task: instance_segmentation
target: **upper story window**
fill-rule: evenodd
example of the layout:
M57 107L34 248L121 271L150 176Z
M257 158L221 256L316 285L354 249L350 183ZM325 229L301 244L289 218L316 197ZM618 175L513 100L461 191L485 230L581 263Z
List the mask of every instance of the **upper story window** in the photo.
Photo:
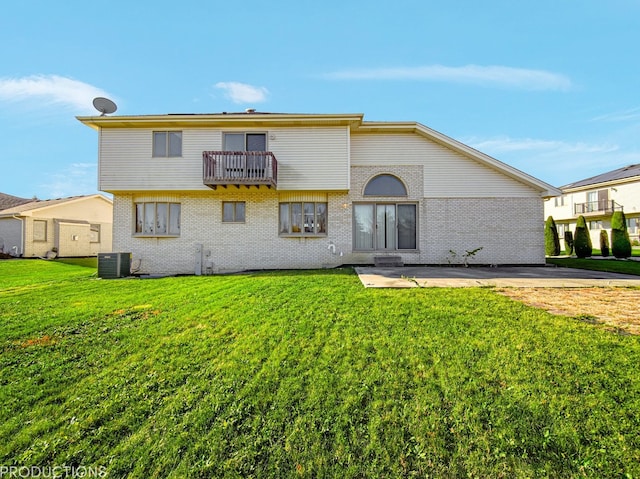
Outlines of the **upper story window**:
M182 131L153 131L153 157L182 157Z
M565 202L564 203L565 197L566 196L562 195L558 197L555 197L555 207L564 206Z
M267 151L266 140L266 133L246 133L242 132L240 133L225 133L223 139L223 147L224 151Z
M371 179L367 184L364 190L364 196L407 196L407 191L404 185L397 177L387 174L382 174Z

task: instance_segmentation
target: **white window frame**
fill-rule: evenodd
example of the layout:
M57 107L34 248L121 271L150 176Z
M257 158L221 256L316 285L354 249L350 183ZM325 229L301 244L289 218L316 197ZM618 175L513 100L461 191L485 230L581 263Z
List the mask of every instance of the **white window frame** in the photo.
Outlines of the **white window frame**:
M42 220L35 219L33 222L33 242L47 242L48 224L47 220ZM35 225L39 225L38 229ZM38 237L36 237L36 233L38 233Z
M179 237L181 234L181 203L157 201L143 201L134 203L134 214L133 237ZM148 221L147 213L153 208L152 217L153 215L153 221L149 229ZM161 218L158 215L158 208L159 204L163 207L164 211ZM159 219L164 219L164 228L167 231L162 231L161 225ZM140 217L140 212L139 207L142 207L142 217ZM177 213L178 219L173 218ZM175 211L177 206L177 212Z
M328 233L328 202L306 201L293 201L291 202L280 202L278 208L278 228L279 236L284 237L326 237ZM294 205L300 205L300 220L296 225L294 209ZM321 224L322 212L318 209L324 207L324 231L321 230ZM313 213L308 213L305 207L313 204ZM308 215L314 215L310 223L306 222ZM286 215L286 224L283 223L283 214ZM286 214L283 207L286 207ZM312 227L312 231L307 230ZM296 228L300 230L296 232Z
M234 223L245 223L246 219L246 202L242 201L222 201L222 222L227 224ZM232 211L232 220L225 220L225 205L231 205ZM239 218L238 209L238 205L242 204L242 216L243 217Z
M99 224L90 224L90 243L100 243L101 241L101 225ZM97 238L98 239L94 239L93 233L95 233Z
M183 145L182 130L168 130L164 131L152 131L152 157L157 158L178 158L183 156ZM172 135L170 134L175 134L179 135L180 141L180 149L179 154L171 154L171 141ZM163 154L159 154L163 152L156 151L156 135L164 135L164 150Z
M603 221L601 220L593 220L588 222L588 226L590 231L593 230L602 230L604 226L603 225Z
M265 146L265 150L254 150L257 151L268 151L268 136L266 132L262 131L228 131L223 133L223 151L255 151L253 150L247 150L247 135L259 135L264 136L265 141L264 142ZM227 147L227 135L244 135L243 146L242 150L231 149Z

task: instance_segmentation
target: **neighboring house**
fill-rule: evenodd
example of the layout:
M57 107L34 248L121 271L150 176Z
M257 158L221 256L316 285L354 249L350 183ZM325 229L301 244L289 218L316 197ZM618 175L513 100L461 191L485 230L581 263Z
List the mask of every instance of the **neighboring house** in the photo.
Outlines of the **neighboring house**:
M18 197L2 193L0 193L0 211L5 209L29 202L33 201L33 199L29 199L23 198Z
M545 217L553 216L561 239L566 231L575 232L576 220L580 215L584 216L590 231L593 246L599 249L600 241L599 237L602 228L611 233L611 217L614 211L624 211L631 240L640 241L640 164L635 164L604 173L596 176L575 182L561 187L562 195L545 201Z
M99 189L114 194L114 252L132 252L134 260L140 260L140 272L157 274L206 273L253 269L317 268L351 264L374 264L379 256L407 264L447 264L455 251L459 260L465 251L481 248L472 261L483 264L544 264L543 198L560 194L556 188L416 122L368 122L359 114L288 114L248 112L242 113L78 117L79 121L99 131Z
M112 248L112 224L113 204L111 200L100 194L46 200L31 200L0 210L0 251L21 257L43 257L49 252L55 251L60 257L87 256L95 255L99 252L110 252Z

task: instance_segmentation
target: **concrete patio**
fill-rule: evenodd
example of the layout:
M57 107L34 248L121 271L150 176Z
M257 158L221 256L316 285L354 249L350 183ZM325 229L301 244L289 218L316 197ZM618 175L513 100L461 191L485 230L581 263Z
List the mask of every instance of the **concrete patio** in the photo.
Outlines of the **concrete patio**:
M364 287L379 288L440 287L477 287L486 286L527 288L542 287L572 288L595 287L640 287L640 276L549 266L517 267L506 266L492 267L439 267L423 266L386 267L360 266L355 268Z

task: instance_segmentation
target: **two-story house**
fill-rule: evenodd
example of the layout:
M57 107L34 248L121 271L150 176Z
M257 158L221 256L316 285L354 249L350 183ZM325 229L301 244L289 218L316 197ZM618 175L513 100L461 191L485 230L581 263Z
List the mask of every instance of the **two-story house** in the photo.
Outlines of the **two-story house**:
M577 218L582 215L586 220L594 247L598 248L600 231L604 229L611 233L611 217L614 211L624 211L631 240L640 240L640 164L634 164L566 185L561 187L562 195L545 201L545 217L552 216L556 223L560 237L563 238L566 231L574 232Z
M554 187L416 122L364 122L362 114L294 114L264 113L248 110L242 113L78 117L79 121L99 131L99 189L113 194L114 210L113 248L117 252L132 252L134 260L140 260L140 272L156 274L207 273L252 269L317 268L351 264L374 264L379 256L392 256L406 264L445 264L452 254L482 248L473 259L481 264L544 264L543 199L560 193Z

